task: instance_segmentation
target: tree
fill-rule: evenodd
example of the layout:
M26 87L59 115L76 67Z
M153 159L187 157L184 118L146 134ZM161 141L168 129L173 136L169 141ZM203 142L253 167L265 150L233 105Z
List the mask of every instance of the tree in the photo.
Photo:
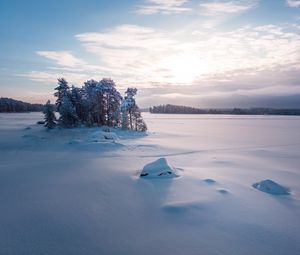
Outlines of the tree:
M147 131L147 126L142 117L141 112L138 106L136 104L135 107L133 109L133 118L134 128L136 131L140 131L144 132Z
M59 122L62 127L71 128L71 127L75 127L78 123L78 117L76 113L76 110L70 99L71 98L67 95L65 95L62 99L60 107L60 115Z
M79 119L83 121L85 118L85 106L83 100L84 96L83 98L84 91L82 88L78 88L74 86L72 86L70 91L70 95L71 101L75 108L76 113Z
M55 90L57 90L54 94L55 97L57 97L56 103L57 111L60 112L60 108L62 104L63 98L68 95L69 95L70 89L67 81L63 78L59 78L58 81L58 87L55 88Z
M137 91L137 89L135 88L128 88L125 93L126 95L124 98L123 104L124 112L127 116L125 119L127 119L127 124L128 122L129 128L128 126L124 129L128 129L128 128L132 130L133 128L133 123L132 119L133 109L136 104L135 101L134 96L136 95Z
M40 104L32 104L24 102L10 98L2 98L1 96L0 101L0 112L36 112L38 111L43 112L44 108L44 105Z
M89 80L84 83L84 87L83 88L85 92L86 98L86 100L87 112L90 112L93 120L93 123L97 124L99 126L104 125L103 101L103 92L102 88L98 82L94 80ZM87 117L87 113L86 114Z
M53 129L56 125L56 119L54 111L54 107L53 106L50 102L50 100L48 100L44 108L43 114L44 112L45 126L49 129Z
M99 87L101 88L102 94L102 113L104 116L104 125L111 126L118 126L120 117L120 108L122 97L118 91L116 90L116 86L113 80L111 79L102 79L99 83Z
M128 88L124 100L116 88L116 85L112 79L102 79L101 81L89 80L85 82L83 87L79 88L73 86L70 88L67 81L63 78L59 78L58 81L58 87L55 88L56 91L54 95L57 97L56 103L57 109L60 115L58 122L61 127L74 127L80 124L84 124L89 127L96 126L121 127L121 126L126 129L145 131L147 128L142 118L141 113L137 105L134 97L137 92L137 88Z
M123 100L122 103L121 109L122 113L122 128L125 129L129 129L139 131L146 131L147 127L141 115L141 112L139 108L136 103L136 101L134 97L137 93L137 89L135 88L129 88L125 91L126 95Z

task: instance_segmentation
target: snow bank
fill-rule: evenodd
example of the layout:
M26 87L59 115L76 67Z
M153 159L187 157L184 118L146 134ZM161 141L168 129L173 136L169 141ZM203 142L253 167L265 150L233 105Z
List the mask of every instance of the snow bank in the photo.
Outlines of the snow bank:
M159 159L144 166L144 167L140 175L140 177L160 178L172 178L180 176L178 174L178 173L177 169L169 165L166 159L164 158L159 158Z
M167 212L171 213L175 213L186 212L191 210L200 209L204 209L205 206L199 202L197 201L175 201L177 202L173 202L167 203L162 205L162 209Z
M89 136L87 140L89 142L104 142L108 140L114 141L118 139L118 136L113 132L96 131L93 131Z
M275 195L288 195L289 193L289 189L280 185L277 183L271 180L263 180L263 181L253 184L253 187L263 192L264 192Z

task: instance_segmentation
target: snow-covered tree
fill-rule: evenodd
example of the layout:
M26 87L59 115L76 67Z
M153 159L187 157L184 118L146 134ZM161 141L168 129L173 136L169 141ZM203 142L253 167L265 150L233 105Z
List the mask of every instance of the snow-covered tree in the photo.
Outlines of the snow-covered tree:
M136 104L133 110L133 120L134 130L139 131L147 131L147 126L142 117L141 112L138 106Z
M122 98L120 94L116 89L116 86L113 80L109 79L102 79L99 83L99 87L101 88L102 94L102 104L103 108L102 112L104 115L104 125L111 126L117 126L119 123L120 115L119 117L120 111L119 112L120 107Z
M55 88L56 91L54 95L57 97L56 103L57 109L60 114L59 123L62 127L73 127L80 123L90 127L95 126L121 127L127 129L143 131L147 129L145 124L143 121L140 110L136 104L134 96L138 93L136 88L128 88L124 100L117 90L114 81L111 79L102 79L101 81L91 80L86 81L83 87L79 88L73 86L70 88L67 81L63 78L59 78L58 81L58 87Z
M93 121L93 122L99 126L104 125L103 101L103 92L101 87L97 81L93 80L89 80L84 83L84 88L86 95L87 101L86 99L87 107L87 111L91 113Z
M94 123L93 118L91 112L88 112L85 124L86 124L87 127L92 127Z
M134 97L136 95L137 91L137 89L135 88L128 88L125 93L126 95L124 98L122 105L123 109L122 111L123 113L124 114L128 116L123 116L123 119L128 123L125 123L121 126L125 129L133 129L133 119L132 121L133 114L133 110L136 104ZM127 128L126 126L127 124ZM129 124L129 128L128 126Z
M139 131L146 131L147 127L141 115L141 112L139 108L136 103L134 96L135 96L137 92L137 88L129 88L125 91L126 95L123 100L122 103L121 109L122 113L122 128L125 129L129 129Z
M77 116L75 107L72 102L69 96L70 95L66 95L62 98L59 114L60 112L59 124L63 127L72 128L70 127L75 127L78 123L78 116Z
M84 91L82 88L78 88L74 86L71 87L70 96L71 100L73 105L74 105L76 113L78 117L78 119L84 121L85 117L85 106L83 100L84 98L83 93L84 95Z
M122 129L127 130L129 127L128 112L127 107L127 103L125 97L122 102L121 109L121 125Z
M54 107L53 106L50 102L50 100L49 99L45 105L43 113L44 113L45 125L48 129L53 129L56 125L56 119L54 111Z
M57 111L60 112L60 108L62 103L63 98L67 95L69 95L70 91L69 91L70 89L67 81L63 78L59 78L58 81L58 86L55 88L56 92L54 94L55 97L57 97L56 103Z

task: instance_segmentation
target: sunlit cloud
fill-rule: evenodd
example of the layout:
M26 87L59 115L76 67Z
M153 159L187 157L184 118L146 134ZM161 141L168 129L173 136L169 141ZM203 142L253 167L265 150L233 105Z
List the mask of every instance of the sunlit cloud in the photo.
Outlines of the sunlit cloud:
M41 40L34 40L26 50L17 49L14 53L13 46L8 43L13 36L2 38L6 42L0 60L1 84L6 93L11 91L6 84L25 84L23 88L29 87L42 90L55 86L58 77L64 77L72 84L79 86L88 79L112 78L121 90L129 86L138 87L140 95L144 93L145 103L153 95L159 95L162 103L166 99L193 101L202 100L206 97L228 97L232 95L265 95L297 95L300 85L300 33L299 16L300 0L280 0L276 1L250 0L140 0L122 2L122 9L107 4L107 10L100 2L95 9L84 4L90 12L83 11L74 22L63 25L63 19L59 22L48 22ZM60 34L55 43L53 45L53 33ZM29 49L34 49L33 56L28 57ZM13 32L7 30L8 34ZM72 33L74 37L68 36Z
M147 0L145 4L140 6L138 6L137 12L140 14L145 15L158 14L156 13L166 14L170 14L186 12L191 10L190 8L184 7L182 6L188 2L188 0Z
M32 80L42 82L55 82L57 77L63 76L72 83L81 84L88 79L100 79L104 77L112 77L120 87L135 86L139 88L150 89L159 88L161 93L176 98L180 98L178 94L184 94L186 99L191 98L202 98L206 95L211 97L232 95L263 95L267 94L274 95L280 94L291 95L298 93L300 86L298 75L300 68L300 36L292 23L279 26L270 25L260 26L245 26L226 32L222 32L215 30L204 30L198 33L188 29L182 29L181 33L134 25L121 25L101 32L83 33L75 36L89 55L94 57L99 62L94 65L85 60L70 61L55 59L56 66L51 66L43 71L34 71L18 74ZM50 58L45 53L43 57Z
M253 8L257 7L259 0L238 0L224 1L220 0L218 1L206 1L200 4L202 14L212 16L226 14L231 14L244 12Z
M300 0L286 0L288 5L291 7L300 7Z
M299 54L300 50L299 35L293 32L287 31L282 27L271 25L252 27L244 27L233 31L221 33L221 32L196 34L188 40L184 40L184 33L180 35L164 31L158 31L152 28L128 25L124 25L101 33L89 33L77 35L76 38L82 42L87 51L96 54L111 72L141 83L151 83L192 84L194 80L199 80L219 74L229 73L236 70L243 70L251 68L259 71L260 70L271 68L278 65L287 65L299 61Z
M57 80L57 78L63 77L71 81L76 84L80 84L81 83L85 80L89 79L91 77L87 74L78 73L66 72L62 72L42 71L31 71L29 72L24 73L17 75L19 76L28 78L34 81L49 83L55 83Z
M79 66L87 64L86 63L86 62L74 56L69 52L65 51L37 51L36 53L39 55L55 61L58 65L70 67L75 67Z

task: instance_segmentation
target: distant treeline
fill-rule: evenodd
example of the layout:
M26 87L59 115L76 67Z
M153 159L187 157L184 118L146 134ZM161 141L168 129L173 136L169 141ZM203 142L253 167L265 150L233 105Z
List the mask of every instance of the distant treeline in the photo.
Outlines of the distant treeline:
M16 100L9 98L2 98L1 96L0 101L0 112L6 112L10 113L15 112L38 112L43 111L43 107L45 107L41 104L33 104L21 101Z
M233 108L217 109L213 108L207 109L203 109L191 107L166 104L167 105L162 105L150 107L150 113L176 114L223 114L246 115L300 115L300 109L286 109L264 108Z

